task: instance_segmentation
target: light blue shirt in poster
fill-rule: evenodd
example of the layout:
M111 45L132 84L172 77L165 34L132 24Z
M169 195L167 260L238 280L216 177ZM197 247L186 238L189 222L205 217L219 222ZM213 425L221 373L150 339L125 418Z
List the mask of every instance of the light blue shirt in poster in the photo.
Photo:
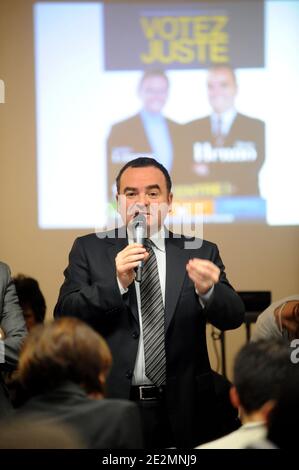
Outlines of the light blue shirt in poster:
M167 123L165 118L163 115L155 113L150 113L142 109L141 113L141 117L147 138L150 144L154 158L155 157L170 173L173 165L173 148L169 131Z

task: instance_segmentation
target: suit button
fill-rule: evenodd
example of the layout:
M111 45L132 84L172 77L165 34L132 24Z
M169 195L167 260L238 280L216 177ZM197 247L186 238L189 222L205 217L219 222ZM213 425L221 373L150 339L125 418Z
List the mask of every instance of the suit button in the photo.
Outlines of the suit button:
M126 377L129 379L131 379L133 375L133 374L132 370L128 370L126 373Z
M138 332L134 331L132 334L132 337L135 339L137 339L139 336Z

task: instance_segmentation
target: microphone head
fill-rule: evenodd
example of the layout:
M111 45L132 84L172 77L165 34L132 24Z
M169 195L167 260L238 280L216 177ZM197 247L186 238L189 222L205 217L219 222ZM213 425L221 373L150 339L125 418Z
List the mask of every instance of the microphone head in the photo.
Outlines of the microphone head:
M141 213L138 213L136 217L134 217L134 218L131 223L132 223L134 238L135 242L143 244L146 237L146 230L147 224L145 215Z
M132 222L135 228L139 226L146 228L146 218L144 214L142 213L137 213L137 214L134 218Z

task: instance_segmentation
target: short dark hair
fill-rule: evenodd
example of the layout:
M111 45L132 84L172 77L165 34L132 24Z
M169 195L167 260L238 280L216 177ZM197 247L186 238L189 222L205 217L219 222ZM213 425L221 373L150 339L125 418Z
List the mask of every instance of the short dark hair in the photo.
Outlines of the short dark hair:
M17 276L13 278L20 304L22 308L30 307L32 309L35 319L36 323L41 323L44 321L46 310L46 304L45 299L39 287L38 281L33 278L29 277L22 274L18 274Z
M152 70L148 70L144 71L139 83L139 87L141 87L145 80L146 80L149 78L158 76L164 78L167 83L167 86L169 86L169 81L168 77L164 71L165 70L157 69L150 69Z
M223 69L228 70L231 74L233 78L235 84L237 84L237 80L236 73L234 68L231 64L227 63L222 64L218 63L220 64L213 64L210 68L209 66L208 72L216 72Z
M117 191L119 194L120 188L120 180L122 175L126 169L131 168L137 168L154 167L158 169L162 172L164 176L166 181L167 191L169 192L171 191L172 183L170 176L167 170L163 165L153 158L147 157L139 157L137 158L132 160L125 164L121 169L118 174L116 178L116 183Z
M238 393L241 405L247 413L259 410L267 401L277 399L283 382L286 377L290 367L290 354L288 345L281 339L271 339L267 340L261 340L246 344L237 355L234 364L234 384Z
M66 381L70 381L82 386L87 393L97 392L104 393L103 384L99 379L100 373L107 374L112 362L111 352L105 340L95 331L81 320L71 317L64 317L47 324L41 324L34 327L25 340L20 354L18 374L19 379L24 388L32 395L43 393L54 389Z

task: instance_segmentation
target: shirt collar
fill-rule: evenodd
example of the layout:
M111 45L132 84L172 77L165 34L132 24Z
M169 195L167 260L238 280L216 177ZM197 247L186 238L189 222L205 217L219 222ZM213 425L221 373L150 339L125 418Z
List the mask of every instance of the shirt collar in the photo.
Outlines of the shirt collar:
M237 112L235 108L232 108L228 110L220 114L220 115L223 125L224 126L229 128L234 120L236 116ZM212 122L215 123L219 117L219 115L215 113L212 113L211 116Z
M150 238L150 239L156 247L158 249L161 251L165 252L165 228L163 225L160 230L152 235Z
M156 248L163 252L165 252L165 228L163 225L160 230L152 235L150 238L151 242L152 241ZM127 230L129 244L134 243L133 237L131 232Z
M147 121L152 121L156 122L158 121L160 122L164 120L164 118L162 114L160 113L153 113L149 112L144 109L142 109L140 113L142 120Z
M242 428L245 429L250 429L262 427L266 427L265 426L266 423L263 421L254 421L252 422L248 422L242 425Z

